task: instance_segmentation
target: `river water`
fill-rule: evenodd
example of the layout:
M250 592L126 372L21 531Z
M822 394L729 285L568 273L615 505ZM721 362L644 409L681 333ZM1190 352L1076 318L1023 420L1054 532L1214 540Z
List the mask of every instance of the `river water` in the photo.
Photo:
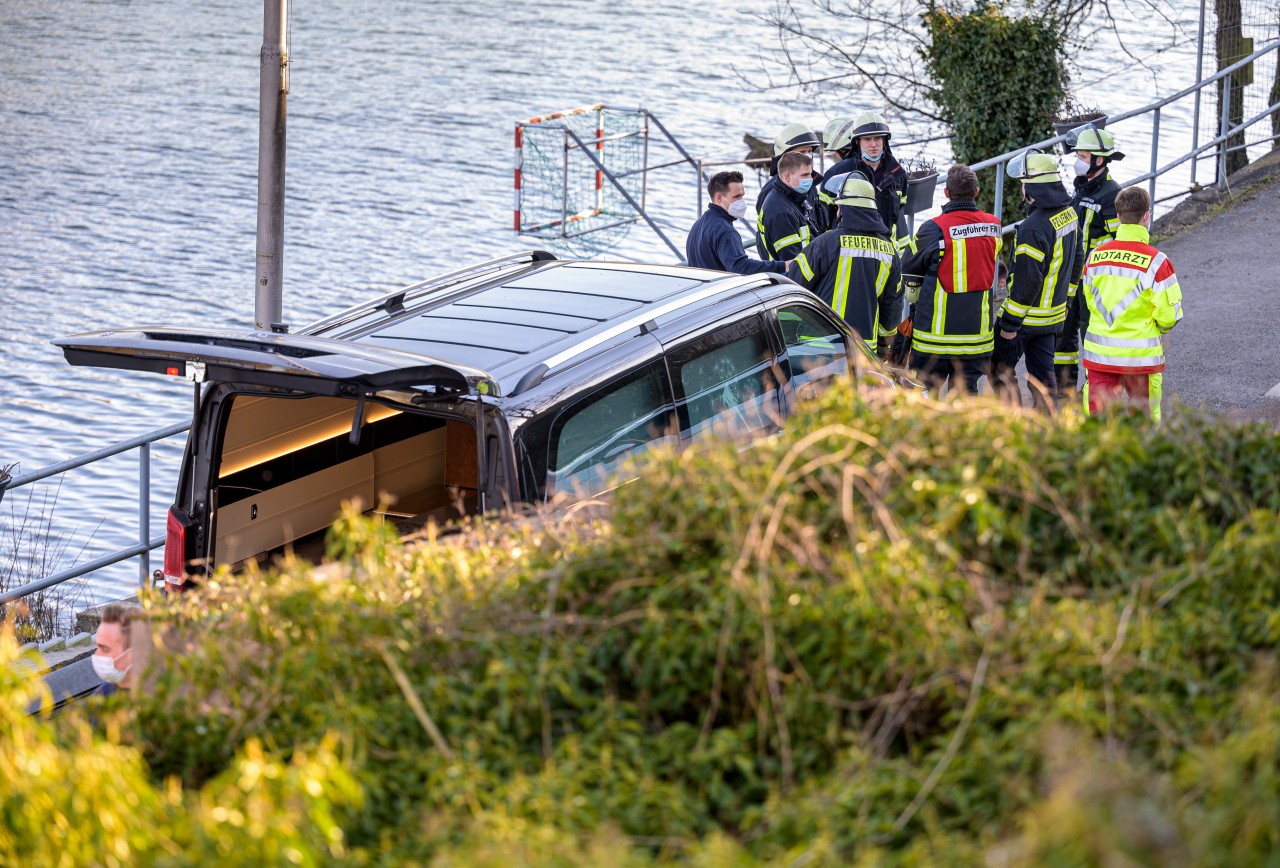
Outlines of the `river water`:
M49 339L108 326L179 324L242 328L252 324L256 205L258 70L263 8L259 0L0 0L0 466L19 461L24 472L184 420L192 399L189 385L153 376L69 367ZM749 68L775 37L760 18L775 0L691 6L679 0L575 0L323 3L295 0L291 25L284 319L295 326L453 266L539 245L511 231L511 142L515 119L598 101L649 108L696 156L740 158L743 131L766 136L793 118L822 128L827 118L873 106L847 101L814 102L787 90L746 90L733 68ZM69 565L135 541L139 459L132 453L69 474L61 485L11 492L0 509L0 566L23 516L51 515L54 532L41 543ZM1129 16L1120 25L1127 48L1145 65L1115 77L1130 61L1109 37L1075 57L1077 83L1114 114L1184 87L1194 81L1198 1L1166 3L1173 26ZM161 533L181 446L180 438L153 450L152 534ZM136 581L137 566L122 565L98 572L80 592L88 600L126 593ZM667 216L677 245L696 214L691 172L669 182L667 200L687 203ZM1172 155L1190 143L1189 100L1162 118L1161 153ZM670 254L646 228L635 227L618 254L671 263ZM945 141L897 153L948 160ZM1146 123L1132 128L1131 154L1145 149ZM897 142L937 133L922 127L899 132Z

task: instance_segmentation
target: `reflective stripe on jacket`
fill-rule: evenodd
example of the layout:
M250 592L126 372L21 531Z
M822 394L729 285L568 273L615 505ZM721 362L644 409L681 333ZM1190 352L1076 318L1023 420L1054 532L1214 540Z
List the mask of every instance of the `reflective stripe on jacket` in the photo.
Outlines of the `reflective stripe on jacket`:
M1049 189L1036 189L1037 203L1018 227L1013 258L1009 294L1000 311L999 324L1001 330L1037 334L1061 332L1066 318L1069 283L1072 279L1078 245L1078 218L1060 184L1038 185Z
M972 201L959 200L946 204L940 216L925 222L911 243L911 252L903 266L904 274L924 276L919 298L913 309L912 347L917 351L943 357L982 356L993 352L994 339L989 310L989 296L995 277L997 256L1002 245L1000 221L993 215L980 211Z
M824 233L796 257L787 276L814 292L867 341L874 346L878 339L894 334L901 318L900 261L894 244L884 234L866 234L845 228Z
M809 197L787 186L779 180L765 198L763 205L758 214L757 227L760 239L761 255L771 260L790 260L795 258L803 248L809 244L817 233L817 227L813 204Z
M1081 289L1090 312L1089 327L1084 339L1082 355L1086 369L1134 374L1162 372L1165 360L1160 338L1182 319L1181 290L1172 265L1166 256L1150 245L1148 229L1136 224L1121 224L1116 239L1102 244L1092 254L1084 271Z

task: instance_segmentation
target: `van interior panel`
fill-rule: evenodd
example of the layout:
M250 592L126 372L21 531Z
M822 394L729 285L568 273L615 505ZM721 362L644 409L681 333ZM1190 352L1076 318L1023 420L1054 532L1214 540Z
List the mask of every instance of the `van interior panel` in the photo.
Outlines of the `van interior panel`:
M478 479L474 428L468 423L367 404L357 444L350 437L356 403L350 399L237 396L233 401L224 439L223 459L218 476L215 552L220 563L236 564L266 557L289 546L300 556L315 561L322 555L322 534L340 514L344 502L356 500L364 512L385 515L405 534L421 528L428 521L444 522L476 511Z

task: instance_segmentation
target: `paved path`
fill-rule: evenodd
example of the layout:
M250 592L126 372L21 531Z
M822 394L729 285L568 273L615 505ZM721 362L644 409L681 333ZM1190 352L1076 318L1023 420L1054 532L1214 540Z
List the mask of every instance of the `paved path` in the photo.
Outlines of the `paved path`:
M1165 382L1166 408L1171 396L1189 406L1202 407L1234 417L1280 420L1280 397L1265 397L1280 381L1280 172L1270 172L1269 180L1231 203L1224 211L1156 246L1169 256L1178 274L1184 297L1184 320L1168 337Z

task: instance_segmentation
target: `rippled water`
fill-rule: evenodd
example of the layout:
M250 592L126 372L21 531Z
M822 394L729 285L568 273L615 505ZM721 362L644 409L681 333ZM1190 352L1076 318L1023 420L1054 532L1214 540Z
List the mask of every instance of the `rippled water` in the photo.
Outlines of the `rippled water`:
M106 0L2 0L0 9L0 466L17 461L27 471L185 419L189 413L191 387L153 376L68 367L49 339L107 326L162 324L252 325L255 240L258 74L263 6L249 0L110 2ZM773 34L755 15L772 9L773 0L691 6L675 0L579 0L325 3L295 0L292 23L285 259L285 319L298 326L359 300L458 265L535 245L511 233L511 138L515 119L596 101L649 107L696 156L741 156L743 131L766 135L796 117L822 128L825 118L866 106L801 100L789 92L747 93L731 67L748 66ZM1114 84L1104 79L1128 61L1109 43L1079 56L1077 80L1097 90L1097 102L1118 111L1179 89L1193 81L1197 2L1177 0L1180 32L1155 36L1143 20L1124 24L1132 51L1151 64ZM68 475L59 493L55 523L84 559L134 541L138 468L135 452ZM182 444L169 442L154 450L152 534L160 533ZM95 575L87 594L99 597L130 589L137 567L120 566ZM1189 139L1190 103L1163 118L1162 154ZM655 236L638 226L624 242L627 255L672 261ZM667 218L684 227L696 217L691 187L655 191L660 201L688 202ZM20 491L0 506L0 553L14 504L26 504ZM924 151L944 163L944 143ZM1133 128L1133 143L1145 145L1145 128Z

